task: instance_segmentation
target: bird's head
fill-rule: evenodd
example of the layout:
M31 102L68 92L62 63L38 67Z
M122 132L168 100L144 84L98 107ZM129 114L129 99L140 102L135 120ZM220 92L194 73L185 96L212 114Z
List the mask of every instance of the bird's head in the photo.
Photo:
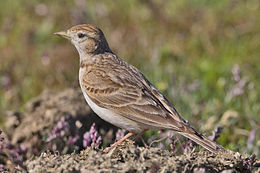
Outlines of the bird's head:
M82 25L78 25L74 26L67 30L54 33L54 34L59 35L71 41L78 51L80 55L81 56L87 54L95 54L107 52L111 52L105 37L102 31L98 28L92 25L88 24L80 24Z

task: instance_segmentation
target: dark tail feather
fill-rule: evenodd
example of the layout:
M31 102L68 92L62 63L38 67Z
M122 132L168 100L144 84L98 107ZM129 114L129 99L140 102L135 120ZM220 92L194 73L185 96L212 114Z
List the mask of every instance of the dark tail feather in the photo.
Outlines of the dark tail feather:
M182 135L188 138L196 143L200 145L206 149L214 153L217 153L219 148L217 144L214 142L210 140L204 136L202 136L202 138L199 137L194 134L183 133L179 133Z
M214 153L216 153L222 150L223 151L225 150L224 147L221 146L217 144L213 141L212 141L205 136L201 134L200 134L191 127L187 126L186 125L185 131L180 132L178 133L188 138L196 143L200 145L206 149Z

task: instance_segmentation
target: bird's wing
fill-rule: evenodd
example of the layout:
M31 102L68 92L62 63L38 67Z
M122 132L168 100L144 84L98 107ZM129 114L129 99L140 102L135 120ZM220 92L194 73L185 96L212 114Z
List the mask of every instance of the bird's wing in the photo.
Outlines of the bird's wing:
M177 131L183 130L183 124L185 122L167 100L142 74L139 70L114 56L110 58L107 57L98 63L94 65L92 69L85 73L82 80L82 85L86 93L94 103L101 107L111 110L131 120L158 128L170 128Z

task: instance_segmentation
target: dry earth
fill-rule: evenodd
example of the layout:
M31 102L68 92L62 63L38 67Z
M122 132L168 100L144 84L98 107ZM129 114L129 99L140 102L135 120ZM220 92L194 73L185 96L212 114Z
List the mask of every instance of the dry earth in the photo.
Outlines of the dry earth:
M215 155L204 150L195 153L195 151L181 155L174 155L169 151L158 148L149 147L145 148L134 145L131 141L127 141L108 154L102 149L89 148L85 150L81 150L80 154L74 153L64 155L48 151L43 146L47 144L44 138L51 130L61 117L65 116L71 126L71 132L75 129L75 122L79 121L83 124L78 133L82 142L83 133L88 130L92 123L95 122L103 138L110 139L117 129L99 118L92 112L85 102L79 89L68 89L58 93L54 93L46 90L42 95L29 102L26 106L26 110L24 113L18 112L8 112L5 118L5 126L4 130L6 134L6 139L14 146L24 145L27 149L23 156L24 160L23 164L24 168L21 167L21 163L16 164L15 160L11 158L7 151L0 153L0 164L4 165L5 172L31 172L35 173L40 172L109 172L185 172L252 172L252 167L259 167L260 162L252 157L229 151ZM82 147L82 143L78 143L78 146Z

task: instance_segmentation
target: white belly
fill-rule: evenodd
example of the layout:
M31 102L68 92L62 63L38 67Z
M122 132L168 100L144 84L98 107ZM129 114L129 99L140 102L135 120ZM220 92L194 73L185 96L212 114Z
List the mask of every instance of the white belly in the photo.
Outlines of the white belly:
M143 128L141 127L135 122L125 118L120 115L117 114L107 109L101 107L95 104L84 91L80 81L80 83L81 89L85 98L88 104L91 108L99 117L108 122L116 126L127 130L133 132L138 132L143 130Z

